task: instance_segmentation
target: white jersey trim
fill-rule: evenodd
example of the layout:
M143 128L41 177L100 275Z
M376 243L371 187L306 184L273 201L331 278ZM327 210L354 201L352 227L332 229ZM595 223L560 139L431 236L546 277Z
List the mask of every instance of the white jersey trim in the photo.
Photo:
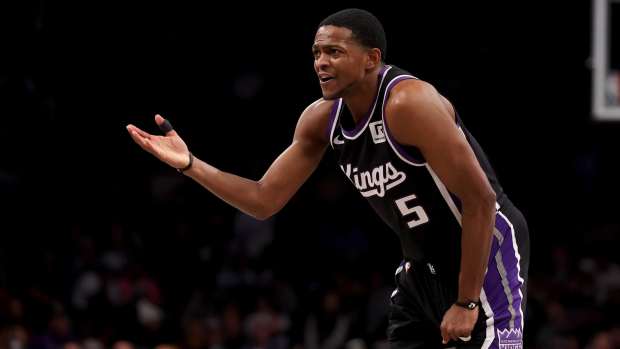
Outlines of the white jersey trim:
M459 224L462 225L462 217L461 213L457 207L447 188L431 167L429 164L424 164L432 177L436 185L445 201L454 215Z
M329 135L329 141L332 148L333 149L335 148L333 142L334 133L337 126L343 102L342 98L339 98L337 101L336 111L332 121L331 129Z
M491 345L495 339L494 320L494 314L486 296L486 294L483 287L480 297L481 304L482 302L482 307L487 317L486 324L486 337L481 348L482 349L488 349Z

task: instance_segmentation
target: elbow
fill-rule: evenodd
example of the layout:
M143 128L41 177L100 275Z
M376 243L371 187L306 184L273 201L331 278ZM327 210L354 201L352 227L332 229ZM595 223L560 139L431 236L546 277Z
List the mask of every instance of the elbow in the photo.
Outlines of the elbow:
M497 196L495 192L492 188L489 188L485 194L483 195L484 199L483 199L485 202L493 207L495 207Z
M491 187L472 192L463 199L463 209L472 213L477 212L495 212L496 206L496 193Z
M486 208L495 210L497 196L494 190L489 182L486 181L476 186L472 186L472 190L470 191L470 195L472 202L474 202L476 206L481 208L486 211Z
M261 203L252 210L252 212L248 213L255 219L263 221L269 219L279 211L280 210L273 206L275 205L270 205L266 203Z
M255 219L263 221L268 219L280 211L286 202L281 199L274 190L270 190L262 181L257 181L257 190L253 199L252 213L248 213Z
M494 213L496 209L496 201L497 197L495 191L491 188L489 188L489 189L480 194L480 199L479 199L482 204L481 206L488 210L493 212Z

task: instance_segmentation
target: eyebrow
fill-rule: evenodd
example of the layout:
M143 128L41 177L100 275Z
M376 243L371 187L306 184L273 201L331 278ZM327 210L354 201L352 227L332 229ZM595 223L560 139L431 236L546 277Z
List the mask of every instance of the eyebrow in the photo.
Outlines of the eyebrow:
M316 43L312 45L312 50L317 50L321 48L335 48L344 49L344 46L336 44L316 44Z

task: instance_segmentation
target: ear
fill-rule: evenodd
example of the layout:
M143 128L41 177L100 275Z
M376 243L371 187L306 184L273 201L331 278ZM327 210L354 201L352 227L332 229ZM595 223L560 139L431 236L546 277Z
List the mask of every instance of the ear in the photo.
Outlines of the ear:
M366 68L370 70L374 69L375 67L381 63L382 57L380 49L376 48L372 48L367 51L367 55Z

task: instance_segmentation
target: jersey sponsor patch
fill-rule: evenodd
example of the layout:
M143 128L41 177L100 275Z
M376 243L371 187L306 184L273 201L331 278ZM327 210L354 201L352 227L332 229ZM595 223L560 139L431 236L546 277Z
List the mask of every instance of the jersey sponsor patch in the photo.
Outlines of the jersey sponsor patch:
M378 166L368 171L359 172L357 167L353 168L350 163L345 166L341 165L341 168L345 174L365 198L375 195L379 197L383 197L386 191L402 183L406 178L405 173L396 169L389 161L386 164Z
M376 144L382 143L386 141L386 137L383 130L383 122L381 120L369 123L369 127L373 142Z

